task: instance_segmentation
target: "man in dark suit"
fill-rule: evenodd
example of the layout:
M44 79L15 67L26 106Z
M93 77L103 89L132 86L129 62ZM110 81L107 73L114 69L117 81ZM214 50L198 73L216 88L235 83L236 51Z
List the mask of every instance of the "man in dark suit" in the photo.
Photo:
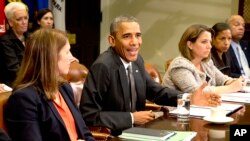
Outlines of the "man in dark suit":
M164 87L150 78L149 74L145 71L143 58L138 54L142 43L141 33L139 24L136 18L124 16L115 18L110 27L110 33L108 40L111 46L107 51L100 55L90 68L87 78L85 82L80 105L80 110L87 125L96 126L102 126L110 128L113 135L119 135L123 129L129 128L135 125L142 125L154 119L154 114L150 111L145 111L145 100L147 99L162 105L177 106L177 96L183 96L182 92ZM218 97L213 101L210 96L214 94L205 95L201 94L203 86L194 93L191 100L192 104L207 104L207 99L214 104L218 104ZM127 76L128 72L127 67L131 65L132 67L132 74L134 75L134 79L136 92L135 97L131 94L130 87ZM133 109L133 105L135 105L135 110ZM134 104L134 99L136 99Z
M250 55L250 48L248 44L245 41L241 40L244 35L245 29L245 22L242 16L238 15L232 15L227 21L230 27L232 35L232 38L231 45L227 53L230 56L231 60L231 70L232 74L236 77L242 76L243 75L249 78L249 73ZM240 56L237 49L237 48L237 47L244 52ZM245 70L244 68L244 64L241 60L240 62L241 59L245 60ZM238 61L235 61L236 60Z

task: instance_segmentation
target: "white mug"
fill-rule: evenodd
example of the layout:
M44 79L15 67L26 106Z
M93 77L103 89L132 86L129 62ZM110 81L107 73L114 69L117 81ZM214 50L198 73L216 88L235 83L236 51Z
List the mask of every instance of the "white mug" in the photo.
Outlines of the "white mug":
M225 109L221 107L213 107L212 109L211 107L210 113L211 111L210 118L214 120L218 120L222 119L226 117L226 113L227 113Z
M226 132L225 130L221 130L209 129L209 137L211 140L214 139L220 139L225 138Z

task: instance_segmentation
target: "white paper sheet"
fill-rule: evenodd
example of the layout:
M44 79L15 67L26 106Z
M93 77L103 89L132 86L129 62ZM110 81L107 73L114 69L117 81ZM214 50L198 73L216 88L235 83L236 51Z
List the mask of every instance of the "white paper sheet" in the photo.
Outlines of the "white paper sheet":
M243 103L250 103L250 93L224 93L226 94L221 94L221 100L224 101L238 102Z
M199 106L191 105L190 110L190 116L198 117L202 117L209 116L210 114L210 110L212 107ZM223 108L227 111L227 114L229 114L233 112L242 107L242 104L236 104L226 103L222 103L221 106ZM170 114L176 114L178 113L177 109L170 111Z

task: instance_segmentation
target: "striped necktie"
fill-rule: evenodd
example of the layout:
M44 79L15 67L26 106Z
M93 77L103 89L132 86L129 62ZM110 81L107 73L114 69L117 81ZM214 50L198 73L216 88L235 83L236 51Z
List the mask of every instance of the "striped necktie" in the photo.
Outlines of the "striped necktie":
M127 68L128 74L128 78L130 90L131 105L131 110L132 112L136 111L136 107L137 95L135 87L135 83L134 78L132 67L130 64Z

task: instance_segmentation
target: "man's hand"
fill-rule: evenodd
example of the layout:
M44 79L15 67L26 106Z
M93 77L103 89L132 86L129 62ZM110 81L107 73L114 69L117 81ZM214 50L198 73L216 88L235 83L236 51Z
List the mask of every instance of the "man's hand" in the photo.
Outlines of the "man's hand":
M205 82L192 94L191 99L191 104L201 106L217 106L221 104L220 95L210 92L203 92L203 89L207 86L207 82Z
M133 115L134 120L134 124L138 125L142 125L146 123L155 119L155 116L153 112L151 111L141 111L132 113Z

